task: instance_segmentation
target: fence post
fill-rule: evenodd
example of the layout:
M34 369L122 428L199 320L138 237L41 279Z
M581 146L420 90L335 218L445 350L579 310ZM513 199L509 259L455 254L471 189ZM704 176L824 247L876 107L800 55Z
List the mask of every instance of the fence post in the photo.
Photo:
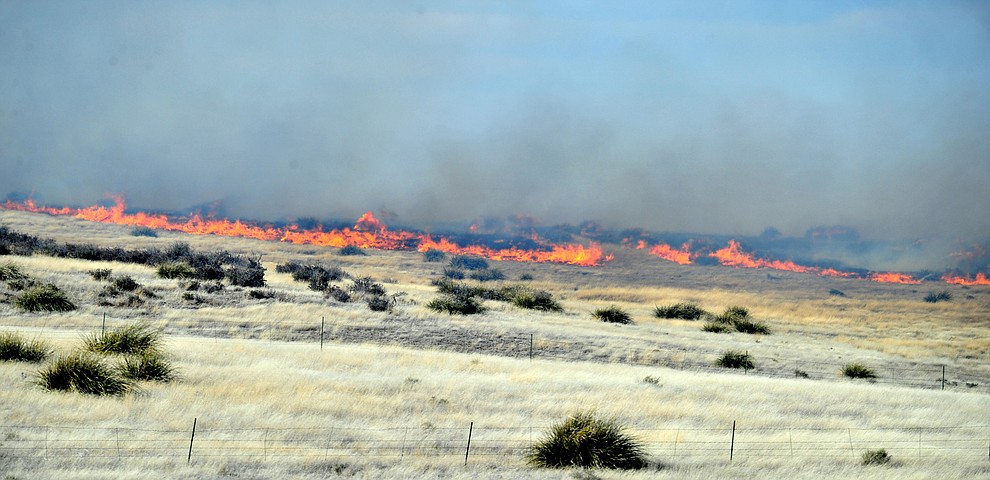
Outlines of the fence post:
M325 320L325 316L321 318L320 339L320 349L322 352L324 342Z
M732 462L734 453L734 441L736 426L736 422L734 419L732 427L732 433L730 447L730 463Z
M465 455L465 467L467 464L470 450L471 440L473 432L473 422L471 422L469 428L469 433L466 450Z
M530 335L529 355L529 359L532 361L534 353L534 337L532 333Z
M673 457L677 458L677 447L679 439L679 433L680 429L679 427L676 431L675 435L675 439L673 451Z
M942 365L941 388L941 390L945 391L945 385L946 381L945 376L945 365Z
M106 318L106 312L104 312L103 315L102 327L101 334L105 334Z
M196 428L197 418L194 417L194 422L191 435L188 455L187 460L187 464L191 462L191 456L193 447L193 443L195 435Z

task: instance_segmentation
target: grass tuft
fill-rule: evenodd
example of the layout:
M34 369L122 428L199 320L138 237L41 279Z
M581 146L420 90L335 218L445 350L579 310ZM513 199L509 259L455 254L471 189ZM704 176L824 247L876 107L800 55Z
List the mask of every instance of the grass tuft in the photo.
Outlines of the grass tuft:
M726 351L723 356L716 360L715 365L726 368L741 368L747 370L755 368L752 358L748 353L735 351Z
M107 268L105 269L94 269L87 272L94 280L99 281L105 281L110 279L112 274L112 269Z
M15 303L17 307L29 312L39 312L43 311L52 312L64 312L74 310L78 307L55 285L50 283L31 288L16 298Z
M725 323L716 321L711 321L705 323L702 328L702 331L713 333L728 333L733 330L731 326Z
M157 274L160 278L171 279L189 279L196 278L197 273L195 269L186 263L180 262L162 264L158 267Z
M45 359L53 350L44 341L28 341L13 333L8 332L0 333L0 361L16 361L39 362Z
M952 297L951 293L947 291L941 291L939 292L930 292L924 297L924 301L930 303L937 303L943 301L951 301Z
M870 368L862 364L863 363L854 362L845 365L842 371L843 375L852 378L874 379L878 377L875 372Z
M596 309L592 314L593 317L607 323L630 324L632 323L632 318L628 313L614 305L606 308Z
M625 433L624 428L613 419L600 419L592 413L580 412L551 427L543 439L531 447L526 459L531 466L543 468L563 468L572 467L610 469L640 469L647 465L644 448L640 442Z
M16 263L6 263L4 264L0 264L0 281L17 280L28 278L27 276Z
M423 253L424 261L429 262L441 262L446 259L446 255L443 251L435 249L428 249Z
M125 356L118 368L121 375L127 379L139 381L152 381L166 383L173 381L177 378L177 374L172 363L159 353L146 351L142 353L129 355Z
M66 356L60 356L36 374L36 383L47 390L58 391L70 391L94 395L105 395L110 396L123 395L130 389L131 385L116 369L108 367L96 357L85 353L77 353Z
M661 306L656 306L654 312L656 317L660 318L669 319L698 320L707 313L706 311L695 304L687 303L678 303L673 305Z
M144 323L136 323L130 325L114 328L108 331L86 337L83 341L85 350L96 353L121 354L141 354L158 352L161 342L161 332Z

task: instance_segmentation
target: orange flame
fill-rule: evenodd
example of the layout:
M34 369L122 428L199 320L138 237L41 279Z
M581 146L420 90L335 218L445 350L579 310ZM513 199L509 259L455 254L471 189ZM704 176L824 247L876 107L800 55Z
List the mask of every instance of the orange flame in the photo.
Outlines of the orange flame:
M717 259L722 265L749 268L766 268L804 273L816 271L817 269L810 267L802 266L790 261L786 261L755 259L752 255L742 251L739 243L734 240L730 240L728 247L712 252L709 256Z
M990 277L989 279L985 273L977 273L974 279L969 279L968 277L946 274L940 278L947 283L967 286L982 285L990 285Z
M650 248L649 252L654 255L669 261L684 265L688 265L692 263L691 257L690 246L688 243L683 244L679 250L672 247L666 244L661 243Z
M911 276L907 274L890 272L877 272L870 274L869 279L877 282L884 283L915 284L921 284L920 280L915 279Z
M326 232L319 230L303 230L295 225L283 228L265 227L240 221L205 219L197 214L184 221L173 220L164 215L157 215L140 212L131 214L125 212L126 205L122 196L115 196L112 207L95 206L77 209L40 207L30 200L20 203L8 201L2 205L4 209L62 215L68 215L94 222L139 226L199 235L213 235L252 238L262 240L336 247L352 245L364 248L391 250L411 250L424 251L433 248L450 253L478 255L495 260L508 260L524 262L547 262L586 266L599 265L612 259L612 255L605 255L601 247L594 243L587 246L572 244L553 244L534 237L546 250L535 250L514 248L498 249L478 245L460 246L444 238L434 239L429 235L403 231L391 231L369 211L357 220L354 227Z

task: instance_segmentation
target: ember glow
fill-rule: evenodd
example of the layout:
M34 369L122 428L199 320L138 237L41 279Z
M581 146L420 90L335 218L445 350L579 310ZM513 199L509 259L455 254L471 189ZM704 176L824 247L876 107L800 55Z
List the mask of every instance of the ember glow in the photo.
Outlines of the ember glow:
M441 237L435 238L430 235L403 231L391 231L369 211L357 220L354 227L327 231L302 229L295 225L284 227L265 227L238 220L218 219L207 219L197 214L182 221L165 216L143 213L125 213L126 205L122 196L113 197L114 205L110 207L96 206L77 209L41 207L30 200L20 203L8 201L3 205L5 209L60 215L68 215L95 222L139 226L199 235L217 235L333 247L355 246L374 249L424 251L435 249L454 254L466 254L482 256L494 260L508 260L524 262L547 262L586 266L599 265L611 259L597 244L592 243L588 246L573 244L554 244L544 241L537 242L546 248L541 250L512 248L497 249L479 245L462 246Z

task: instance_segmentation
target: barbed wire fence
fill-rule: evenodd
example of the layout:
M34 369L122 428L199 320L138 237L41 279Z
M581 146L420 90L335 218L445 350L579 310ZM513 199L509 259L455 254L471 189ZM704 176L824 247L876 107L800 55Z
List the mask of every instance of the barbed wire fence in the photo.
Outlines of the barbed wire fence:
M612 350L604 341L593 339L580 340L542 337L532 333L488 331L481 327L465 327L454 325L429 325L419 321L413 329L400 320L391 320L382 325L335 324L324 317L310 321L273 320L260 322L246 319L234 321L200 320L171 321L165 320L151 323L167 333L197 336L208 338L240 338L275 341L318 343L320 349L332 343L363 343L403 346L421 349L483 354L534 360L584 361L661 367L685 371L728 373L778 378L797 378L819 380L841 380L845 363L821 361L752 357L756 367L752 369L731 369L717 366L716 362L725 352L708 352L661 344L651 348L638 348L627 346ZM870 383L936 390L975 391L985 393L990 390L990 378L939 364L912 363L901 365L869 365L877 377L863 380ZM134 319L119 319L104 316L92 327L103 330L132 323Z
M430 458L455 462L492 464L516 461L522 465L531 446L542 438L544 427L469 425L443 428L432 426L382 428L327 427L310 428L213 428L195 418L189 430L93 427L0 425L0 455L16 459L88 459L164 458L186 463L215 458L260 461L287 459L312 462L345 461L352 458ZM834 458L858 461L867 449L882 449L898 460L957 460L990 461L990 424L954 426L849 428L817 428L795 427L747 428L735 423L717 428L650 428L628 429L628 433L641 442L651 457L683 463L728 463L749 458Z

